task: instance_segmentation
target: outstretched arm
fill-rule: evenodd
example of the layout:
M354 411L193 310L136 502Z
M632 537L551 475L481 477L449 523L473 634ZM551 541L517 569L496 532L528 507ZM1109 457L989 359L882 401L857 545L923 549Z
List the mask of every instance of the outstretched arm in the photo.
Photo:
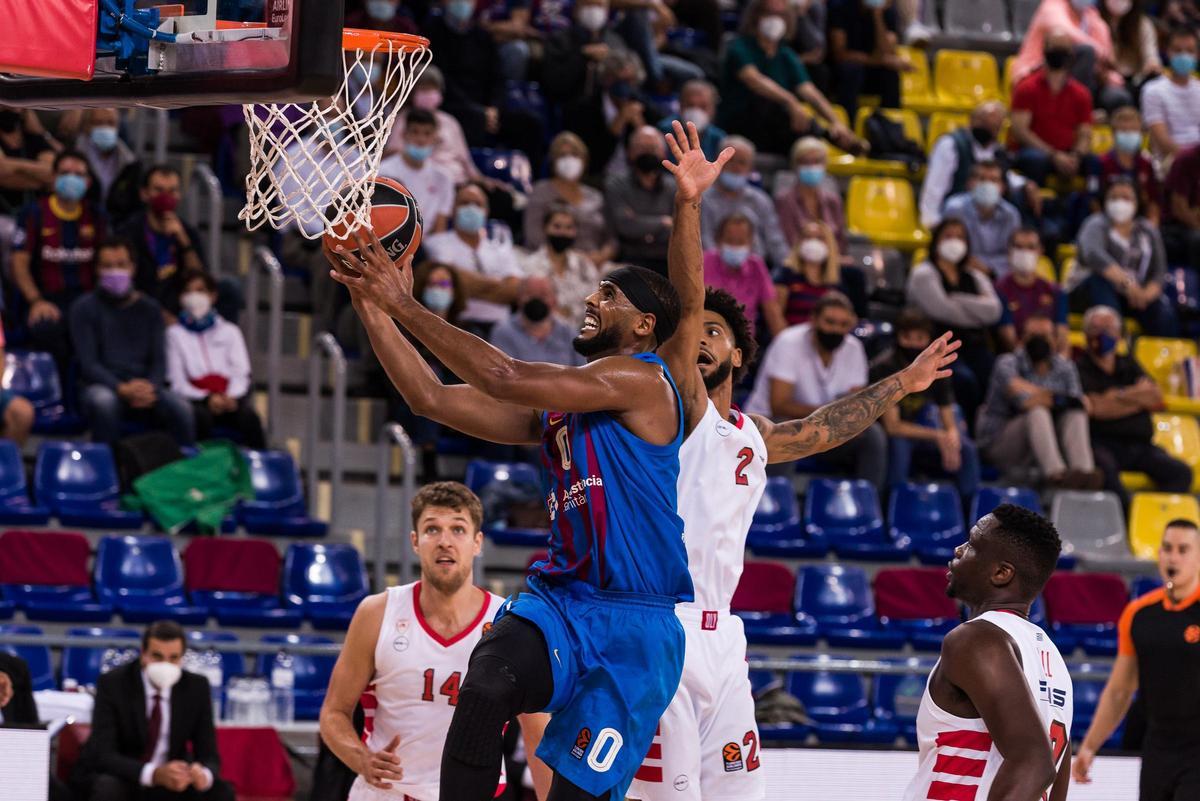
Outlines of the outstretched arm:
M908 393L923 391L936 380L949 377L951 373L949 367L957 358L957 350L961 343L951 339L952 334L948 332L937 339L906 368L860 391L825 405L804 418L775 424L763 416L750 415L758 427L768 448L768 462L775 463L796 460L832 449L857 436Z

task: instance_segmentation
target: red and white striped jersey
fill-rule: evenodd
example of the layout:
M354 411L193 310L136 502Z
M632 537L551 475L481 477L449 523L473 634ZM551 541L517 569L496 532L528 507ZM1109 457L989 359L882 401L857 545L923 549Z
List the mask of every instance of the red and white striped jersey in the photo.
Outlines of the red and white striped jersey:
M932 701L927 684L917 716L919 769L903 797L905 801L986 801L993 780L1003 760L981 718L961 718L945 712ZM1056 647L1042 629L1019 615L992 610L963 625L981 625L985 621L1004 630L1017 644L1026 681L1042 723L1039 734L1049 739L1056 770L1060 765L1070 737L1073 707L1073 685L1065 663Z
M421 588L420 582L388 588L385 610L375 650L375 674L361 700L365 716L364 741L373 752L382 749L399 734L398 754L404 777L386 791L371 787L360 777L355 781L349 796L350 801L436 801L439 797L441 759L444 744L471 653L505 599L477 588L479 599L478 615L457 635L449 639L441 637L423 617L419 601ZM504 791L506 781L502 764L498 796Z

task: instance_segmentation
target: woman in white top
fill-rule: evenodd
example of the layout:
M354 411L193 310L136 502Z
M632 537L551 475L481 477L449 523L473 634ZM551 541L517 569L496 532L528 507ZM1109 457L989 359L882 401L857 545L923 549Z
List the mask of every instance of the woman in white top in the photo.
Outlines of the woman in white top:
M617 245L604 215L604 197L600 191L583 183L581 179L588 169L589 149L576 134L565 130L553 139L549 148L549 161L553 176L534 183L525 208L523 225L526 246L532 250L543 247L546 216L552 206L568 206L574 215L577 227L576 247L598 267L616 257Z
M548 278L554 286L556 301L556 315L566 324L576 330L582 325L586 298L594 292L605 270L598 269L576 246L580 229L572 209L563 205L555 205L545 212L538 231L544 244L524 258L523 267L525 274L530 277L538 276Z
M250 360L241 330L215 312L213 306L217 296L215 279L201 270L190 270L181 279L180 312L177 322L166 330L167 377L172 390L188 400L194 408L197 440L212 438L215 427L231 430L242 444L254 449L266 448L262 423L254 409L250 392Z
M1144 12L1144 0L1101 0L1098 10L1110 29L1114 53L1114 68L1121 74L1132 97L1136 98L1141 85L1161 72L1162 62L1159 55L1157 35L1153 24Z

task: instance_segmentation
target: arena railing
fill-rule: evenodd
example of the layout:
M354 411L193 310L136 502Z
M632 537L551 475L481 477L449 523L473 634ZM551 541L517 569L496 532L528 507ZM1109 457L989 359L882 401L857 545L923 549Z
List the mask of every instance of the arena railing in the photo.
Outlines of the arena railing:
M387 565L389 549L395 544L399 551L399 585L411 582L413 553L405 541L404 533L408 530L407 522L412 500L416 492L416 450L409 436L398 423L387 423L382 428L379 441L376 486L376 518L373 554L373 586L376 592L382 591L387 585ZM393 445L400 447L402 462L402 499L398 514L389 517L388 491ZM398 521L399 534L393 535Z
M280 410L281 362L284 292L284 276L282 266L270 249L265 246L256 246L253 252L252 262L246 280L247 307L245 318L245 328L248 350L251 355L258 353L259 335L258 323L260 292L260 272L265 272L269 280L267 346L267 386L268 396L267 439L269 444L274 444L274 436L277 431L277 417Z
M322 369L327 357L333 374L331 437L329 465L330 477L330 507L328 524L331 532L336 532L343 477L347 389L347 364L343 351L332 333L323 332L314 336L309 362L307 405L309 412L308 428L304 454L307 470L310 515L317 517L320 460L317 453L322 416L320 398L324 383Z
M189 221L196 225L201 218L198 207L200 194L205 196L207 209L206 254L211 274L218 279L222 274L221 241L222 225L224 217L224 200L221 184L215 173L208 164L201 162L195 164L191 172L187 193L186 206Z

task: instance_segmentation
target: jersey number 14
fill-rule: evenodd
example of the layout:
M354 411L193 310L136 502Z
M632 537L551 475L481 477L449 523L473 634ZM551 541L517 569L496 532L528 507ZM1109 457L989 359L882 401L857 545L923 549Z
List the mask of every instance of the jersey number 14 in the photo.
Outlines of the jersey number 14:
M447 703L451 706L456 706L460 687L461 671L454 671L441 685L437 693L447 698ZM432 667L423 671L424 687L421 700L427 702L435 702L434 688L435 680L435 671Z

